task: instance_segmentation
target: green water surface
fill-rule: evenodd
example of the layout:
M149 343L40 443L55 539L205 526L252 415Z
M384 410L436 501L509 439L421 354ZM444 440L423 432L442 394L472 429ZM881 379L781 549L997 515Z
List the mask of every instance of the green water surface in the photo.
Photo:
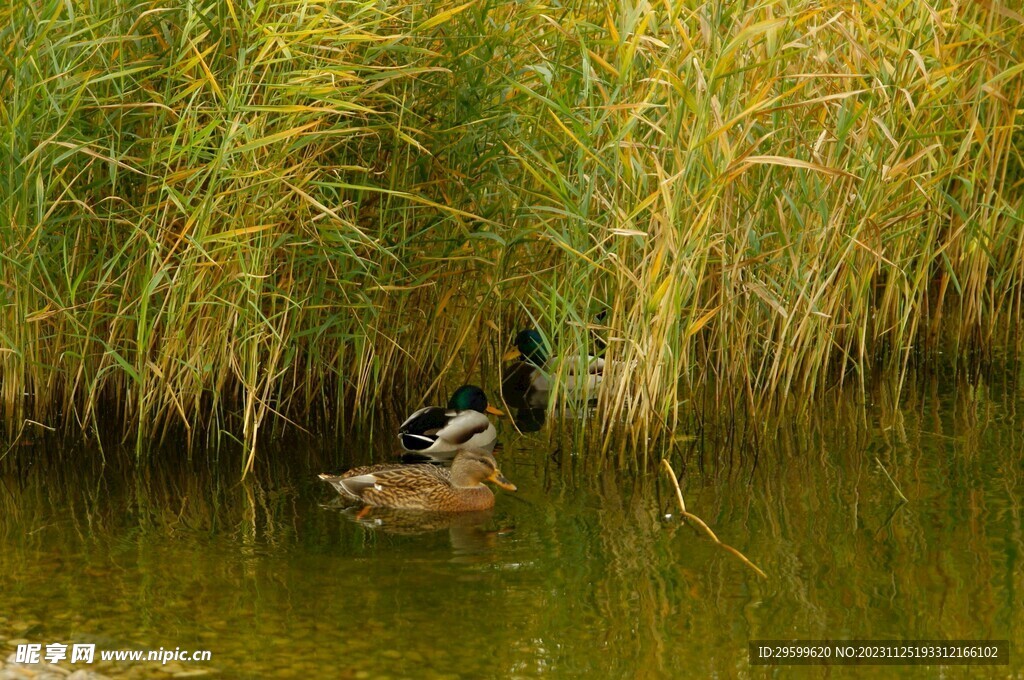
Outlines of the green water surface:
M209 663L77 665L115 677L156 677L195 672L226 678L474 678L585 677L589 678L937 676L938 667L787 668L750 666L747 649L750 639L1010 639L1010 666L946 668L946 677L1016 677L1022 672L1022 452L1024 444L1015 391L964 381L913 383L895 406L883 398L836 397L828 406L766 434L752 435L747 424L682 433L639 465L622 467L617 460L638 458L628 443L602 454L568 437L578 422L549 421L537 432L521 434L502 422L500 467L520 488L514 495L498 490L493 513L420 525L405 517L355 517L335 506L333 492L314 475L385 458L395 443L385 427L375 437L270 443L251 477L239 483L237 452L192 455L162 449L152 463L136 464L125 454L79 446L14 445L0 464L0 646L5 657L21 639L37 643L91 641L100 649L209 649ZM675 496L657 462L663 456L679 471L688 508L768 575L765 579L678 517Z

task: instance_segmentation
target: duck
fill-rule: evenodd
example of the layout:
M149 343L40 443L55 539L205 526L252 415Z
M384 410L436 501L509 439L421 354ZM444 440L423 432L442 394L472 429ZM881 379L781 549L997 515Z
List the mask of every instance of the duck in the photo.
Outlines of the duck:
M490 405L484 391L476 385L462 385L454 391L446 407L427 407L414 412L400 425L398 435L402 448L416 457L438 462L450 462L460 449L470 449L488 452L493 451L497 438L497 431L486 414L505 415L502 411Z
M413 464L381 464L355 468L336 476L321 474L319 478L333 486L346 502L359 503L365 506L409 510L452 512L484 511L494 506L494 494L484 482L488 481L508 491L516 492L516 486L507 480L498 468L496 460L490 452L476 450L461 450L454 456L451 469L429 463Z
M519 360L505 367L502 383L502 394L536 395L550 392L553 382L550 376L551 370L555 363L555 357L548 356L548 350L540 333L532 329L519 331L515 339L515 347L502 358L506 361ZM606 361L602 357L588 356L586 360L586 373L578 373L581 362L578 357L566 357L567 371L564 380L565 387L570 391L593 393L602 381Z

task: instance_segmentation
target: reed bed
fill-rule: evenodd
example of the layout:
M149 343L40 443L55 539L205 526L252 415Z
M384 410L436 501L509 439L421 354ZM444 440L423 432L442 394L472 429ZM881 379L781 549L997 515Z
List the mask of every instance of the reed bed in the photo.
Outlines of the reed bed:
M1017 2L851 3L806 1L544 3L445 0L401 4L305 1L22 0L0 7L0 187L0 409L11 437L30 421L70 432L97 433L110 423L140 446L169 432L185 432L190 443L239 440L250 466L262 433L347 426L388 404L413 405L475 375L496 392L497 358L519 328L534 324L565 357L606 341L608 358L636 367L610 376L597 396L608 430L646 443L680 428L696 410L693 393L711 387L713 407L768 414L791 393L808 403L829 386L885 374L901 382L914 362L1017 353L1024 273L1024 65L1024 17Z

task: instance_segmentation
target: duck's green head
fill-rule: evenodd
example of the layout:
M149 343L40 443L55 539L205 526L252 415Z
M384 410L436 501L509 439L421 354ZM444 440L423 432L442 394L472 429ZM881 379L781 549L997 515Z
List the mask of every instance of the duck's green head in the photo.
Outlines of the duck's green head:
M461 411L473 410L483 413L491 413L495 415L504 415L502 411L494 407L489 405L486 395L480 387L473 385L462 385L454 391L447 405L450 410Z
M527 329L518 333L515 340L515 344L519 352L521 360L529 362L537 366L543 366L547 359L547 350L542 337L537 330Z

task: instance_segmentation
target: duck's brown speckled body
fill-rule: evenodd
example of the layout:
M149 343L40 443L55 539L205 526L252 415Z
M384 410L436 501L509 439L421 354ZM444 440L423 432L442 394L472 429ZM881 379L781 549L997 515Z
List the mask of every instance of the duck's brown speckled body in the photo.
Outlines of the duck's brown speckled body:
M320 475L321 479L331 484L345 500L370 506L405 509L456 512L483 510L494 506L494 494L483 482L490 481L512 492L517 488L504 478L491 454L483 451L461 451L455 456L450 469L431 464L401 465L378 465L355 468L337 476Z

